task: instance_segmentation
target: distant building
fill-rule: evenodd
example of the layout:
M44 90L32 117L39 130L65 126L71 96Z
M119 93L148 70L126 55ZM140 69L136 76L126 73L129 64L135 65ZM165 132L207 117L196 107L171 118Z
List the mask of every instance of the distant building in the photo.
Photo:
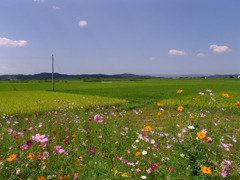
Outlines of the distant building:
M240 80L240 76L239 74L237 78L239 78Z

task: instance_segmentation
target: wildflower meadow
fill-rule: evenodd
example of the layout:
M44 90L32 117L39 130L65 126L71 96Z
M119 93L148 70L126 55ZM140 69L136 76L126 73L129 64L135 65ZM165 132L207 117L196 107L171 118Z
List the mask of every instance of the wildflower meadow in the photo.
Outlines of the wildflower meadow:
M240 133L239 115L240 107L239 99L232 99L231 94L227 92L216 92L211 89L192 92L193 96L184 100L185 88L176 88L172 95L177 98L173 103L157 97L150 108L134 108L126 103L120 103L109 105L96 102L72 107L70 101L60 99L64 106L54 105L51 109L39 112L35 111L30 114L2 113L0 124L0 179L25 179L30 180L63 179L152 179L240 179L240 147L239 143ZM59 103L57 99L51 99L52 103ZM187 104L191 99L191 105ZM226 102L224 108L222 103Z

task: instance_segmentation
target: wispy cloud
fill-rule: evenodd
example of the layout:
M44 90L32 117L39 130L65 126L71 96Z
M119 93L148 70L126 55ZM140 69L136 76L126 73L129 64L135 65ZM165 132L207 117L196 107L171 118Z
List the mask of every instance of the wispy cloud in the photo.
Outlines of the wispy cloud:
M82 27L87 26L87 21L85 20L81 20L78 22L78 26Z
M187 53L184 52L179 50L173 49L169 50L169 53L167 53L171 56L187 56Z
M54 6L51 7L56 10L60 10L60 7L54 5Z
M195 56L202 57L208 56L207 55L203 53L199 53Z
M2 39L0 36L0 46L11 47L22 47L26 45L27 43L27 41L25 40L13 40L3 37Z
M209 48L213 50L214 53L221 53L225 52L229 52L232 50L227 46L220 46L213 44L212 46L211 44Z

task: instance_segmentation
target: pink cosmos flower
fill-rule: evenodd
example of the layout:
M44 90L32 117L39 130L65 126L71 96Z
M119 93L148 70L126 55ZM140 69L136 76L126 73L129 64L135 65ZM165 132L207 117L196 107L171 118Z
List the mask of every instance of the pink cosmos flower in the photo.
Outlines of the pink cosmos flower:
M197 93L200 95L204 95L204 93L202 92Z
M56 153L61 154L65 152L63 149L59 149L62 147L60 146L55 146L54 149L53 154L58 154Z
M45 135L36 134L35 136L32 136L32 140L36 141L37 142L44 142L48 141L48 138L45 138Z
M94 116L94 120L98 123L102 123L103 122L102 117L98 114Z

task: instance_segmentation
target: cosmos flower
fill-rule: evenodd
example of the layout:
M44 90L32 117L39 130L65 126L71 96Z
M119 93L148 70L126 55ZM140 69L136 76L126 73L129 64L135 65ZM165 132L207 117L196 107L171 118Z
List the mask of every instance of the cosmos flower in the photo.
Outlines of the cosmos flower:
M98 114L94 116L94 120L98 123L102 123L103 122L102 117Z
M146 155L147 153L147 151L142 151L142 155Z
M197 135L200 139L202 139L206 137L206 135L204 133L200 132L198 132Z
M16 158L16 154L13 154L8 157L10 158L7 158L7 161L11 162L12 161Z
M180 111L182 111L184 109L183 106L179 106L177 110Z
M36 134L35 136L32 136L32 140L36 141L37 142L44 142L48 141L48 138L45 138L45 135Z
M204 174L211 174L211 169L208 167L202 165L201 170Z
M155 164L153 164L151 165L150 166L151 169L156 169L157 167L157 165Z
M94 153L94 149L92 148L90 148L89 151L90 153Z
M61 154L65 152L63 149L59 149L62 147L60 146L55 146L54 149L53 154L58 154L56 153Z
M143 129L146 131L150 131L151 130L151 126L147 126Z
M180 88L177 92L178 94L179 92L179 94L183 92L182 88L181 90Z

